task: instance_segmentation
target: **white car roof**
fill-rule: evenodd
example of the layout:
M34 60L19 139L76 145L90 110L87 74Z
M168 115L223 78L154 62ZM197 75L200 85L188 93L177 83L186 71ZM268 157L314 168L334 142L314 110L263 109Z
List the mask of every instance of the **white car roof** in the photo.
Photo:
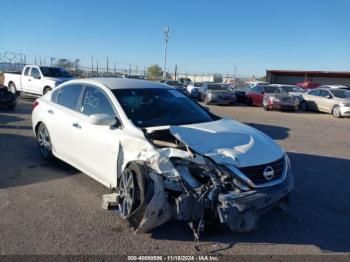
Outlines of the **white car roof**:
M135 79L121 78L88 78L86 79L78 79L82 82L94 84L99 83L104 85L110 89L112 90L117 89L130 89L149 88L164 88L168 89L173 87L164 84L151 81Z
M336 88L334 89L339 88L347 88L347 86L341 85L323 85L319 87L325 88L323 87Z

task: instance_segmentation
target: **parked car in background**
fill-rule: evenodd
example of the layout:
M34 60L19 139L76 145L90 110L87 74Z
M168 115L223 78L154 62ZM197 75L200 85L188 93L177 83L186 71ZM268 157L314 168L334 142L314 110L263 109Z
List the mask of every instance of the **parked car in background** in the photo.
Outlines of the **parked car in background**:
M197 100L200 100L201 98L200 88L204 85L203 84L202 82L196 82L192 84L191 84L186 87L188 94L192 97Z
M17 95L9 91L8 90L7 88L0 84L0 109L11 110L12 110L16 107L17 103Z
M312 89L316 88L320 86L320 84L315 82L310 81L306 81L304 82L295 84L298 86L304 89Z
M247 99L246 93L249 92L249 91L251 87L247 84L231 84L229 88L235 95L237 99L237 102L244 103L246 103Z
M171 86L177 89L183 93L187 93L186 90L186 88L182 85L181 81L171 80L161 80L161 83Z
M350 91L342 89L319 88L311 90L303 94L303 100L300 105L301 110L305 111L308 110L324 112L333 114L333 116L339 118L343 116L350 116Z
M32 121L33 131L38 143L40 152L43 158L49 161L56 157L68 163L91 177L108 188L116 191L115 201L119 207L119 214L138 232L147 232L173 219L181 220L203 232L205 226L220 224L234 231L249 231L255 228L260 214L278 205L285 206L294 185L294 178L288 156L279 145L266 135L251 127L230 119L221 118L209 112L174 88L156 82L119 78L76 79L63 84L55 90L37 99L33 104Z
M322 85L318 87L320 88L324 88L337 89L341 89L350 90L350 87L343 85Z
M273 84L270 86L275 86L280 88L281 89L285 92L293 96L300 101L299 102L299 104L302 100L302 94L306 92L308 90L298 87L300 86L292 85L277 84Z
M181 78L178 80L182 83L183 87L187 87L188 85L192 85L193 83L191 79L189 78Z
M218 83L202 83L204 84L200 87L201 99L203 101L207 104L232 104L236 102L236 97L234 93L227 88Z
M141 80L145 80L145 76L141 75L123 75L122 78L137 79Z
M4 83L8 88L9 91L15 94L19 94L21 92L37 95L42 95L52 90L59 85L66 81L71 80L74 78L72 75L63 68L57 67L26 65L23 69L22 73L4 73Z
M293 111L297 110L299 106L300 100L297 96L289 94L279 87L270 85L264 87L264 94L263 98L262 105L265 110L293 110Z

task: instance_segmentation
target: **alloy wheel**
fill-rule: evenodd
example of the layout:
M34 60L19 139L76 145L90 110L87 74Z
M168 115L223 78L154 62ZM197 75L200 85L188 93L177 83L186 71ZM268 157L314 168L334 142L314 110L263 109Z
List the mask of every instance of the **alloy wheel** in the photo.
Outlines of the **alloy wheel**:
M135 189L134 178L132 171L129 169L125 169L123 173L122 174L119 188L120 194L119 210L122 217L126 218L131 214L134 202L135 193Z
M43 157L47 159L48 158L50 158L52 149L50 137L47 129L45 125L43 124L41 124L38 130L38 134L37 139L39 143L40 151Z
M338 118L342 116L341 115L340 108L337 106L333 108L333 115Z

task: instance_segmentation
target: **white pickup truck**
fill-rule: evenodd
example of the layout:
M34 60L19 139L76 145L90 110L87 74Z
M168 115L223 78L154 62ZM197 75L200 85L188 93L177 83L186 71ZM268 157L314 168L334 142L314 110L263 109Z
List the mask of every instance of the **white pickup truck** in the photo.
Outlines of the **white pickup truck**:
M26 65L23 69L22 73L4 73L4 85L7 86L8 90L13 93L18 94L21 92L37 95L42 95L53 89L57 86L66 81L73 79L72 75L63 68L57 67Z

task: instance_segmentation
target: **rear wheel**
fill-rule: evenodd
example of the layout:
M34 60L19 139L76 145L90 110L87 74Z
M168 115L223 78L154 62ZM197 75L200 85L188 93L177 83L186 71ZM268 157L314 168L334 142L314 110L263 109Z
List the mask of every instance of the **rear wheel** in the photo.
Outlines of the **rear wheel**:
M38 128L37 133L37 139L39 146L41 155L45 160L50 161L53 159L52 149L52 145L49 133L47 127L44 125L46 124L41 123Z
M341 118L341 111L339 106L334 106L332 112L333 116L337 118Z
M49 92L53 90L52 89L51 87L45 87L43 91L43 95L44 95Z
M10 83L8 86L8 91L16 95L17 95L17 91L16 87L14 83Z
M253 104L252 100L249 96L246 100L246 104L250 106L254 105Z

